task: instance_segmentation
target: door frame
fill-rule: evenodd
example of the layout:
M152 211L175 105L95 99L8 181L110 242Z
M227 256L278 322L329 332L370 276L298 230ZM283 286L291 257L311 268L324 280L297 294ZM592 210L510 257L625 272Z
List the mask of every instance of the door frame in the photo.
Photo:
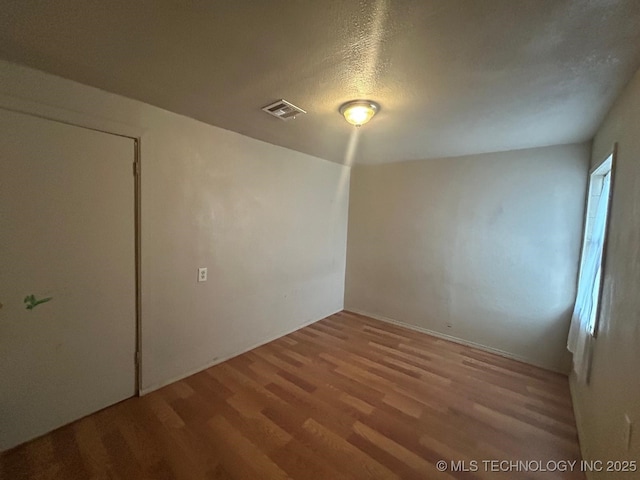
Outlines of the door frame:
M0 93L0 108L11 112L29 115L35 117L107 134L128 138L134 141L134 161L132 165L132 174L134 178L134 221L135 307L136 335L135 342L136 348L134 361L135 369L135 396L141 396L142 386L142 351L141 264L141 207L142 145L145 129L104 119L33 101Z

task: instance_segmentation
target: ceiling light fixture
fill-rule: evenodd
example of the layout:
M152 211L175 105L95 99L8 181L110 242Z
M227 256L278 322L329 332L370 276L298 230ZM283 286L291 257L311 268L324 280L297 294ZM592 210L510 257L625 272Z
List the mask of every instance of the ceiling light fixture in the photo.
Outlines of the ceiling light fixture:
M357 127L359 127L370 121L373 116L380 110L380 106L375 102L367 100L355 100L345 103L340 107L339 111L344 117L347 122Z

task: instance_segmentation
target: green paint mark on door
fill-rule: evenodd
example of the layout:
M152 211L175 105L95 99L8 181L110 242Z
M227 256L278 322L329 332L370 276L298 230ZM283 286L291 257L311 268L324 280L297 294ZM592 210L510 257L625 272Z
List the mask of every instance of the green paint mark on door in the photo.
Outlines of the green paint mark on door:
M49 302L52 298L53 297L48 297L40 299L36 299L35 295L32 294L25 297L24 301L27 310L31 310L37 306L43 303Z

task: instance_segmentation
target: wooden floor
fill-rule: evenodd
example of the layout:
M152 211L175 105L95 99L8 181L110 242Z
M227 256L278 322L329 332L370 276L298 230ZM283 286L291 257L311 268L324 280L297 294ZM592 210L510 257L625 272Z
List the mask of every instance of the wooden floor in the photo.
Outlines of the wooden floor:
M579 478L579 448L566 377L494 355L349 313L342 312L228 361L142 397L129 399L0 455L1 479L225 479L258 480L290 478L304 480L376 479ZM578 461L575 472L523 472L524 466L553 470L552 460ZM510 466L487 460L515 460L540 462ZM436 467L438 460L446 461L447 472L440 472ZM455 466L476 472L451 472L452 460Z

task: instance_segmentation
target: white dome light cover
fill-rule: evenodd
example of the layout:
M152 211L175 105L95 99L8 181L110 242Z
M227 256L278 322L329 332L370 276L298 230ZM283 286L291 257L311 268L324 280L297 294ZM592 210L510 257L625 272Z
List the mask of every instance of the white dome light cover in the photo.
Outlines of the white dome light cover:
M344 104L340 107L339 111L344 117L347 122L357 127L366 124L380 110L380 106L375 102L367 100L353 100L355 101L350 101Z

